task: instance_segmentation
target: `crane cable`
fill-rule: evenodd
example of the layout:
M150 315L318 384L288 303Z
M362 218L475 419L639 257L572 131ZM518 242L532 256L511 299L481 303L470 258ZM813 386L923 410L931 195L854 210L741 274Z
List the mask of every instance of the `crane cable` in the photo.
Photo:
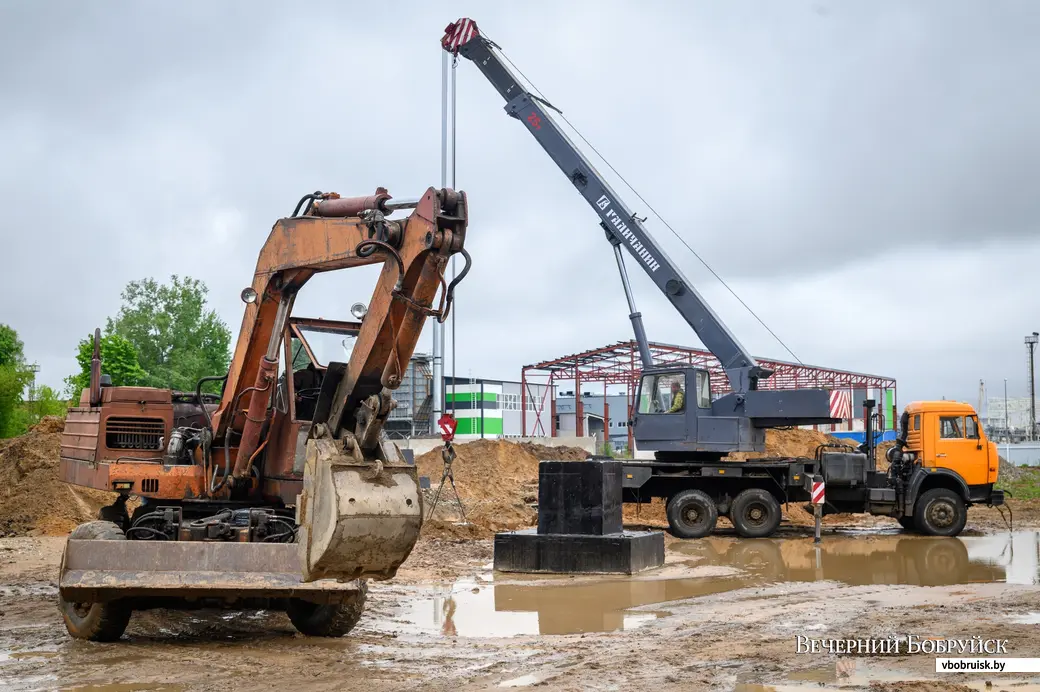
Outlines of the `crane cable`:
M451 102L450 106L451 118L451 173L450 184L452 190L456 190L456 79L458 59L457 55L452 57L451 74ZM457 400L456 387L457 380L456 361L456 318L457 310L452 309L451 317L452 349L452 416L455 417ZM453 253L451 260L452 278L454 283L456 276L456 257ZM459 502L461 507L461 498Z
M493 42L485 33L485 38L492 42L504 59L526 82L543 103L550 105L567 125L650 211L700 262L787 352L800 364L804 364L793 351L706 261L668 222L627 180L596 148L566 116L546 99L538 88L506 54L498 44Z

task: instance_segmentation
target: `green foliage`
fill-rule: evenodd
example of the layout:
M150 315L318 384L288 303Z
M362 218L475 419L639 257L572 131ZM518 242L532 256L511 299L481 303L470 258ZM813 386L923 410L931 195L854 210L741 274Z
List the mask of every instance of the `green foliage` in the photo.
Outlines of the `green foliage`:
M102 335L100 348L102 363L102 372L110 376L114 386L132 386L141 385L148 375L140 366L136 349L130 341L117 334ZM67 398L75 402L79 400L82 390L89 387L91 361L93 353L93 334L78 343L76 359L80 367L80 372L65 379Z
M20 412L23 393L26 387L32 381L32 373L15 365L2 365L0 369L0 438L12 437L25 431L24 422Z
M22 402L15 408L12 418L13 423L8 431L9 436L20 435L25 433L45 416L54 416L65 417L69 403L65 399L59 396L57 392L48 386L43 385L35 388L30 388L30 396L28 401Z
M24 347L15 330L6 324L0 324L0 438L10 437L24 432L23 421L20 412L23 392L28 384L32 381L33 375L24 363Z
M206 308L207 289L204 283L194 279L172 275L169 284L160 284L151 278L130 282L122 293L123 304L117 316L107 322L106 333L124 337L136 351L138 363L144 372L141 385L193 391L198 380L204 376L221 375L227 372L230 360L229 348L232 334L214 310ZM220 383L208 383L208 391L216 391ZM102 369L111 375L107 360Z
M35 417L37 422L41 418L48 416L65 416L68 406L66 399L60 396L58 392L45 384L34 389L31 405L33 410L32 413Z
M1015 500L1035 499L1040 498L1040 468L1034 467L1017 467L1019 472L1013 480L1000 477L997 484L998 488L1009 491Z
M17 332L11 327L5 324L0 324L0 367L9 366L21 366L24 361L24 347L22 342L18 337Z

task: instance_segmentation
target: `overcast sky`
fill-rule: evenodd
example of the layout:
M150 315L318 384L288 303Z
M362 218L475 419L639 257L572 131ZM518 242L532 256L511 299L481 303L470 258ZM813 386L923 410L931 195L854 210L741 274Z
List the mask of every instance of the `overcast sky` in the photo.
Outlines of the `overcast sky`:
M804 362L896 377L900 400L947 397L976 402L980 378L993 394L1027 392L1024 334L1040 329L1040 194L1040 100L1036 87L1040 66L1040 5L1030 2L632 2L418 3L149 2L6 0L0 4L0 193L4 257L0 320L17 328L43 382L56 386L75 368L75 342L118 310L120 289L130 280L186 273L207 283L212 304L236 333L243 314L238 292L250 282L257 253L276 218L289 214L301 194L318 188L358 196L384 185L401 198L440 184L440 37L447 22L469 15L730 284ZM458 66L457 186L470 194L472 273L458 291L458 374L518 379L522 365L631 338L624 297L596 216L521 125L504 114L501 98L465 59ZM653 218L648 227L749 349L759 357L791 357ZM376 275L368 268L313 280L298 300L296 314L344 318L352 302L368 300ZM636 298L652 340L699 345L695 335L631 261ZM647 212L635 198L622 194L639 214Z

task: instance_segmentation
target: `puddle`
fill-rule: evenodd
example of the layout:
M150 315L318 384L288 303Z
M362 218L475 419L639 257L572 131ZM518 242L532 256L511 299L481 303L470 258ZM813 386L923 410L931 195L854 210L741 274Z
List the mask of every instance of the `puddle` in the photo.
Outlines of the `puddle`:
M405 607L404 618L421 631L451 637L506 637L520 635L553 635L626 630L645 625L669 613L648 606L741 589L790 582L834 581L849 585L917 585L932 586L992 582L1040 585L1040 532L1021 533L957 538L933 538L883 534L830 535L817 547L808 539L745 539L717 537L681 542L669 547L687 558L689 566L672 565L633 577L495 574L494 580L470 578L458 580L440 596L413 600Z
M1028 625L1040 624L1040 612L1031 612L1028 613L1010 617L1009 619L1012 623L1019 624L1030 624Z
M749 539L709 538L675 544L671 549L697 560L696 564L727 565L741 569L745 574L744 580L754 580L757 584L830 580L850 585L916 585L931 586L991 582L1004 582L1018 584L1040 584L1040 567L1038 563L1039 532L1017 532L1008 534L953 538L912 537L904 535L829 535L818 547L809 539Z
M498 683L498 687L503 687L507 688L512 687L522 687L536 684L541 681L540 677L534 674L528 674Z

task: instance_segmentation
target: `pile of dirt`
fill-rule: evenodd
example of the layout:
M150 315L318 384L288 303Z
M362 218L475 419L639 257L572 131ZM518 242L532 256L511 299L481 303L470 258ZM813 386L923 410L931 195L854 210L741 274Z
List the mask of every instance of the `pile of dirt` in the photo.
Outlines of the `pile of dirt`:
M461 519L450 485L445 482L433 521L424 524L424 534L457 538L486 537L497 531L508 530L532 525L536 520L536 511L530 506L537 495L538 458L514 443L498 440L479 440L455 446L457 456L452 465L455 484L465 508L466 518L473 526L461 527L453 525ZM428 508L443 474L443 462L440 448L436 448L416 458L419 474L429 476L434 487L426 496Z
M59 535L67 533L80 523L97 518L98 508L110 503L114 495L100 491L72 487L58 478L61 433L64 429L64 420L56 417L45 417L25 435L0 441L0 536L41 535Z
M746 460L751 458L770 457L793 457L814 458L818 447L824 444L849 444L848 440L841 440L826 433L813 430L797 428L788 429L770 429L766 431L766 448L764 453L752 452L741 452L728 454L725 460Z
M1021 480L1028 470L1017 466L1013 464L1002 456L999 456L999 462L998 477L1000 481L1007 482L1015 482Z
M456 487L461 497L470 526L458 526L461 516L449 483L444 485L433 520L424 523L424 535L461 539L489 537L496 532L532 526L537 523L538 464L540 460L583 460L589 456L584 450L570 447L549 447L527 443L486 439L455 445L457 456L452 466ZM443 461L440 447L415 458L419 473L430 478L434 489L425 493L426 507L430 507L443 473Z
M561 446L549 446L528 442L522 442L518 445L528 453L540 460L549 460L578 461L588 459L591 455L585 450L577 447Z

